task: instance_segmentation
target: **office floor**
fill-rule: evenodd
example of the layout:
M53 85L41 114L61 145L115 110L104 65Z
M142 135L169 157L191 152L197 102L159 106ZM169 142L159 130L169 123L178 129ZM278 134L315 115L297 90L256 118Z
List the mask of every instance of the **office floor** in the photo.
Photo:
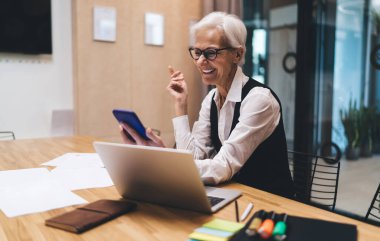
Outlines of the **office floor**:
M355 161L349 161L342 158L337 200L336 207L339 209L363 216L365 215L369 207L380 180L380 155L376 154L368 158L361 158Z

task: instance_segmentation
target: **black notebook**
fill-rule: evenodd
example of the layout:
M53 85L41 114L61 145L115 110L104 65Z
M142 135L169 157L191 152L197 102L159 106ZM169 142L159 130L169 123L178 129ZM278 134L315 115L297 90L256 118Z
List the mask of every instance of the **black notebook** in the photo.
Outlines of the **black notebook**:
M285 241L340 241L338 240L347 241L357 241L357 229L355 225L326 221L323 220L306 218L294 216L288 216L286 222L287 226L286 237ZM239 241L263 241L261 240L273 241L273 238L267 239L263 239L259 236L250 237L246 235L245 230L249 225L253 218L251 218L247 223L243 229L239 231L237 235L230 240Z

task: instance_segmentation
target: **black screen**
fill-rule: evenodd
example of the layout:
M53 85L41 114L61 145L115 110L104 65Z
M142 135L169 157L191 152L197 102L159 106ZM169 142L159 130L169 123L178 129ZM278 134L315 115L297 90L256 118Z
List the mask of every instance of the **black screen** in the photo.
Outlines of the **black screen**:
M31 54L52 54L51 14L51 0L0 0L0 52L5 52Z

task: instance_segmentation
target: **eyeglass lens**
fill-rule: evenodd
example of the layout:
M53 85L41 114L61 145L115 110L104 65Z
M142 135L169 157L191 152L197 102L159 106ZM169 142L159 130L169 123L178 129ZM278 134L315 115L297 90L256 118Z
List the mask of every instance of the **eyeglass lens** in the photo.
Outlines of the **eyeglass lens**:
M197 48L192 48L194 49L190 49L190 53L192 58L196 60L197 60L201 57L202 53L204 57L209 60L214 60L217 56L217 50L215 49L209 49L203 50L203 51Z

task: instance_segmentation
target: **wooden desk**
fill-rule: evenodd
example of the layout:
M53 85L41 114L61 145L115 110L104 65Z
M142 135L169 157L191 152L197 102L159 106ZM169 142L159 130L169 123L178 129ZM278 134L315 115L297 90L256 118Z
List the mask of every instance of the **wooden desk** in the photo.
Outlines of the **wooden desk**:
M13 218L8 218L0 211L0 240L5 241L28 240L48 241L55 240L86 240L90 241L119 240L187 240L188 235L196 228L214 217L178 209L164 207L140 202L136 211L127 214L80 235L75 234L44 226L44 220L67 211L73 210L75 207L67 207L40 213L27 215ZM0 170L6 170L38 167L42 163L68 152L94 152L92 142L96 139L89 137L68 137L66 138L54 138L10 141L0 141ZM226 188L236 188L242 190L244 194L238 201L241 214L249 202L254 202L254 211L261 209L300 216L354 224L358 227L358 241L380 240L380 228L329 212L252 188L238 184L227 184ZM90 202L100 199L118 199L119 195L114 187L91 189L75 191L74 192ZM234 205L231 204L213 216L234 221L235 217Z

